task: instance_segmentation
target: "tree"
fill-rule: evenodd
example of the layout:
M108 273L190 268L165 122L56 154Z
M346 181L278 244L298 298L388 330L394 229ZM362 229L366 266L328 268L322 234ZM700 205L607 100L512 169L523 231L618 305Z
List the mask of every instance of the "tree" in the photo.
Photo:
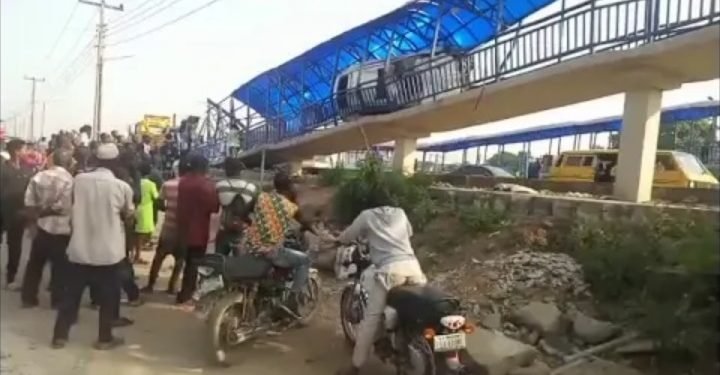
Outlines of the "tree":
M663 150L679 150L689 152L695 154L699 154L703 148L705 148L715 142L714 130L714 125L712 120L707 119L703 120L683 121L661 124L658 139L658 144L657 148ZM619 148L620 134L613 134L611 138L611 148Z
M514 175L516 175L520 170L521 164L521 160L519 156L515 154L508 152L504 151L500 153L497 153L488 159L487 164L505 169L505 170Z

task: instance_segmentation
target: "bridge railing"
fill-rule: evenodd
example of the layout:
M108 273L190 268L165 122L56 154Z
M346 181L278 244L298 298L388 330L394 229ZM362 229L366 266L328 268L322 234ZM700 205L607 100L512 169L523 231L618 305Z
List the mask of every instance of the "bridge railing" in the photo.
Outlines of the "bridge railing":
M381 78L344 91L334 93L324 100L302 108L296 118L266 118L245 130L243 148L247 150L295 137L328 127L336 126L360 116L393 112L509 78L574 58L604 51L630 49L720 22L720 0L590 0L527 24L521 23L507 29L490 42L466 54L450 57L441 55L425 64L414 67L410 72Z

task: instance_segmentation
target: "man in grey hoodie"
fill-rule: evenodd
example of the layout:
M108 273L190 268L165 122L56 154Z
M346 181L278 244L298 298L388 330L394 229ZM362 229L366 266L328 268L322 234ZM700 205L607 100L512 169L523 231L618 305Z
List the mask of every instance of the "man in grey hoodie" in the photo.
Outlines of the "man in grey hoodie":
M338 242L348 243L361 237L367 240L372 264L377 268L374 282L368 291L369 296L364 318L360 325L352 359L352 364L349 368L339 371L340 375L357 375L370 354L376 333L380 325L388 291L395 287L405 285L421 285L427 283L426 278L416 257L410 241L413 232L412 227L403 209L395 206L387 190L378 188L371 195L369 208L361 212L351 225L337 238Z

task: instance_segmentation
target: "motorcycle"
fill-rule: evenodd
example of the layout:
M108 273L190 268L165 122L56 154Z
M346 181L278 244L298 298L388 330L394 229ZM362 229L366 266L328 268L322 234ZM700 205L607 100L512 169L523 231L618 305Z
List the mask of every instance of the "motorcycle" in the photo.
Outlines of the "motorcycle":
M474 332L474 326L467 321L459 300L431 286L400 286L389 290L387 298L387 305L383 312L383 329L374 343L374 352L384 362L394 364L398 375L460 375L466 371L460 360L460 352L466 348L466 334ZM346 340L354 346L358 327L362 320L367 306L369 285L373 280L376 268L371 264L367 247L359 242L339 249L335 266L337 275L349 276L350 280L343 290L340 302L341 324Z
M225 256L221 254L209 254L202 259L198 268L198 285L193 297L196 302L195 313L208 324L207 347L210 361L223 366L228 366L227 351L257 337L288 329L298 324L302 325L310 323L319 305L320 295L320 278L316 269L311 269L305 296L292 301L290 290L293 280L292 269L277 267L267 260L251 255ZM289 237L285 244L296 246L299 242ZM290 304L295 304L298 308L294 311Z

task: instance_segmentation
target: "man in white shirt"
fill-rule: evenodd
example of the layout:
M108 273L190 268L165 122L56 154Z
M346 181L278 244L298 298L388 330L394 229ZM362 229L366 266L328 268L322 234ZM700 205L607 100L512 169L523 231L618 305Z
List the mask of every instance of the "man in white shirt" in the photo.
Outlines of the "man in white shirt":
M37 228L37 232L33 240L30 256L27 263L23 281L21 298L23 307L30 308L38 305L38 289L45 264L50 260L51 268L51 305L55 308L59 306L62 294L63 271L66 263L66 249L69 242L71 230L70 218L72 206L73 177L69 171L73 162L72 151L60 149L54 152L52 156L53 166L36 174L30 181L25 193L24 202L28 216L34 218Z
M96 168L88 172L80 174L75 178L73 192L72 223L73 229L67 252L68 257L66 293L58 311L52 343L53 348L63 348L67 342L70 328L77 316L83 292L86 286L95 290L99 311L99 335L94 347L99 350L108 350L123 344L123 340L112 335L113 322L120 292L119 267L126 255L125 248L125 221L134 215L133 194L132 188L125 182L115 177L112 171L117 167L119 151L115 144L103 144L98 146L95 157Z
M87 147L89 147L91 139L92 139L92 127L89 125L84 125L84 126L80 128L79 140L81 145Z

